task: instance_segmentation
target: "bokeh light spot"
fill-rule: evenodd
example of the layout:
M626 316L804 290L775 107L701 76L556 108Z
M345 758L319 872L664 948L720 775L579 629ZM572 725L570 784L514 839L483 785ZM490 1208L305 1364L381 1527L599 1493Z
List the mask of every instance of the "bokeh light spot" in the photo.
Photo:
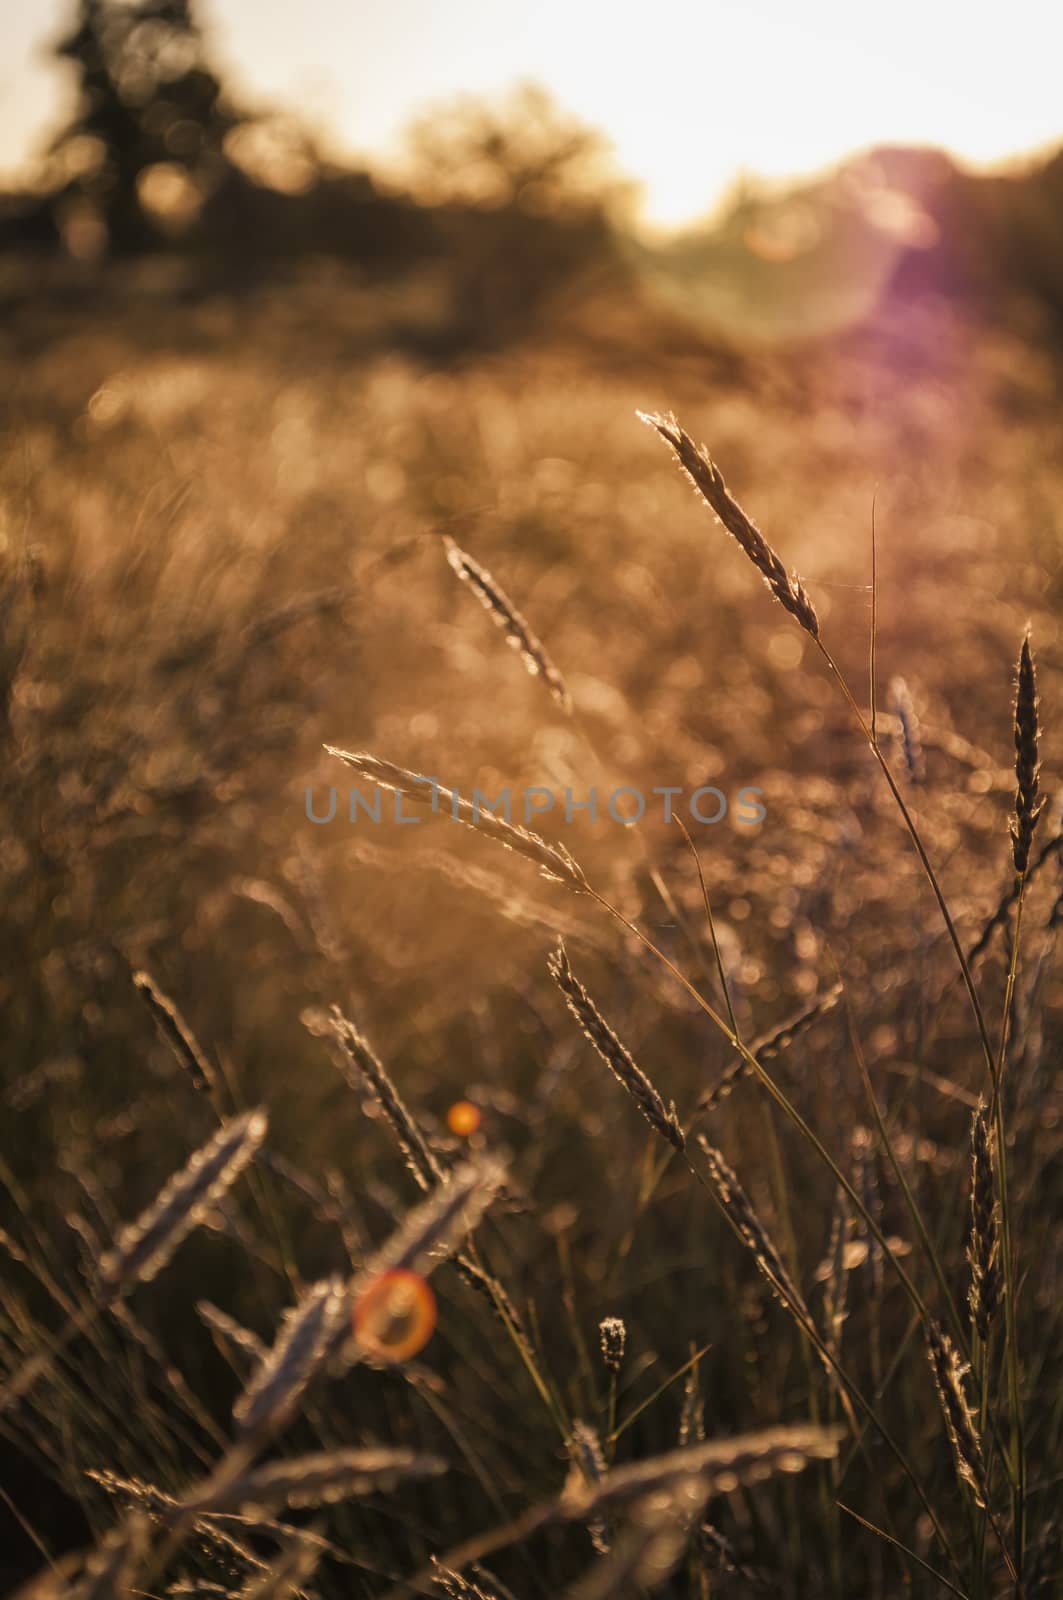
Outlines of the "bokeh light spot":
M352 1324L354 1339L365 1354L384 1362L399 1363L409 1359L423 1348L435 1330L437 1301L428 1282L417 1273L404 1269L395 1269L377 1277L359 1297L353 1309Z
M479 1130L482 1120L482 1115L479 1108L469 1100L459 1100L450 1107L447 1113L447 1125L453 1134L462 1138L469 1138Z

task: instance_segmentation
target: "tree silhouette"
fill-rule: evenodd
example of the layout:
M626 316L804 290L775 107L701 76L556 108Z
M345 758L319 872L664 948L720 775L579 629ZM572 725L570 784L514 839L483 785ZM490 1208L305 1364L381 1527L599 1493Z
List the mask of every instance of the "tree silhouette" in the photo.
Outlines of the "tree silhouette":
M145 175L155 166L187 177L201 196L207 194L225 167L223 144L226 135L241 119L225 101L220 81L205 63L204 45L191 0L79 0L74 30L55 46L55 55L74 64L78 74L78 102L72 121L51 147L51 160L60 176L62 194L87 199L106 226L112 251L127 253L149 248L157 234L142 199Z
M415 188L431 203L465 203L493 209L512 207L533 215L572 218L625 210L633 199L633 187L618 171L608 139L601 132L566 112L543 87L523 82L498 101L466 95L434 107L413 121L407 132Z

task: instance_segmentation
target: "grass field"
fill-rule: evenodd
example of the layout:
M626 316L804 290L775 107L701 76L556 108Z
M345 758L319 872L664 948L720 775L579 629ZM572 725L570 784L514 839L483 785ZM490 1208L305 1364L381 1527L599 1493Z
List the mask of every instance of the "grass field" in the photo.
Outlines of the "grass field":
M424 307L322 277L232 302L139 283L22 311L0 344L0 663L3 1078L0 1571L12 1584L42 1570L43 1593L320 1594L849 1596L1055 1594L1059 1576L1061 1259L1058 706L1063 698L1063 472L1058 354L1040 327L987 327L931 300L820 343L740 349L615 303L568 315L550 336L443 367L422 362L406 332ZM601 815L543 813L530 826L571 853L595 894L554 881L485 832L407 806L420 825L345 820L352 775L324 746L366 752L462 791L599 790ZM806 591L854 709L810 630L781 606L635 410L674 412ZM435 1332L423 1348L395 1308L380 1338L409 1357L342 1340L352 1310L400 1256L435 1291ZM563 710L447 563L445 536L487 569L549 653L572 698ZM222 1123L260 1106L269 1125L235 1124L215 1188L169 1193L151 1275L124 1229ZM1041 706L1039 741L1020 715L1020 834L1039 757L1042 796L1014 941L1015 670L1029 626ZM722 789L732 808L714 827L683 813L698 857L656 800L636 828L609 820L603 798L619 786ZM876 532L876 736L952 919L954 939L856 713L869 718L873 502ZM335 1274L344 1287L302 1300L303 1347L278 1350L265 1403L254 1370L292 1304ZM991 1280L1007 1265L984 1340L968 1317L969 1249ZM929 1316L974 1364L967 1378L943 1356L944 1410L926 1353ZM977 1209L970 1239L971 1118L994 1082ZM181 1013L175 1050L132 973L145 971ZM474 1231L443 1217L450 1181L488 1207ZM612 1063L603 1062L547 967L563 935L569 1000ZM423 1244L377 1254L418 1203ZM288 1460L297 1504L248 1474ZM623 1356L603 1359L601 1319L623 1319ZM737 822L733 796L760 789L763 822ZM332 824L307 819L307 786L320 812L332 784L341 796ZM248 1384L265 1421L251 1428L231 1408Z

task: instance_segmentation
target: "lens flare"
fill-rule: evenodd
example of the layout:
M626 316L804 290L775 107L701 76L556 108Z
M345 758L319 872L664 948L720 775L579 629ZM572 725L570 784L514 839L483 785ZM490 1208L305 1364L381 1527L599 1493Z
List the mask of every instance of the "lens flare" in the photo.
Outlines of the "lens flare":
M433 1333L436 1321L436 1303L434 1294L428 1282L418 1274L406 1269L395 1269L377 1277L359 1297L352 1311L352 1327L354 1339L366 1355L383 1362L400 1363L410 1358L423 1348Z
M479 1130L482 1120L481 1110L469 1100L459 1100L450 1107L447 1113L447 1124L451 1132L458 1137L466 1138L470 1137Z

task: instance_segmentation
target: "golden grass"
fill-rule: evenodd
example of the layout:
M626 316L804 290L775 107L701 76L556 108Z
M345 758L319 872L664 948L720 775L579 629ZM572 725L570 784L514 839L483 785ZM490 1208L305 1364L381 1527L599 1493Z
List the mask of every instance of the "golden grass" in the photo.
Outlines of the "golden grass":
M6 1285L0 1323L4 1448L30 1457L44 1491L34 1530L73 1582L165 1591L495 1595L740 1592L756 1579L786 1597L1053 1592L1051 1488L1060 1442L1058 822L1051 709L1060 699L1061 478L1047 359L1019 340L943 320L923 350L909 324L848 348L747 363L743 386L707 390L696 361L649 355L631 372L569 346L428 373L394 352L347 361L276 324L218 327L208 306L185 310L179 357L135 307L112 331L72 325L24 363L0 462L4 607L19 622L3 655L3 990L11 1050L0 1152ZM553 811L534 834L462 798L508 785L762 788L766 821L697 833L705 895L680 831L657 816L632 832ZM389 1271L433 1275L438 1331L406 1364L385 1369L350 1338L350 1309ZM415 826L308 822L302 797L349 774L423 803ZM878 482L878 661L891 688L867 746L870 500ZM654 391L685 419L650 418L740 549L724 538L632 416ZM462 597L456 571L541 683L524 675ZM1012 712L1007 667L1029 618L1038 654L1023 642ZM481 1113L467 1135L447 1123L459 1098ZM626 1090L618 1094L581 1039L580 1027Z

